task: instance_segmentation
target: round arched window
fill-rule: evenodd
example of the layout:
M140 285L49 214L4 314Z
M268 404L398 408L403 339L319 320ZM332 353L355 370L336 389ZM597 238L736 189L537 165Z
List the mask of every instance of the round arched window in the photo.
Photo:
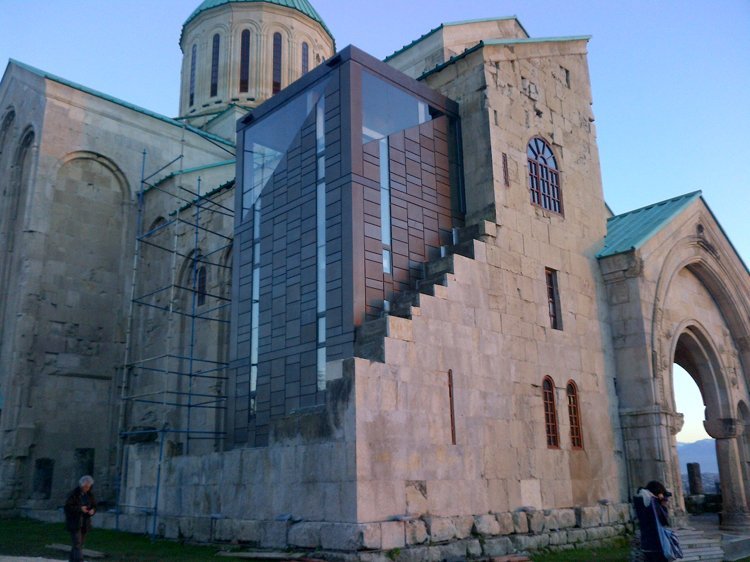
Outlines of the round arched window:
M533 204L554 212L562 214L563 210L558 168L557 161L549 145L541 137L534 137L529 143L527 149L530 197Z

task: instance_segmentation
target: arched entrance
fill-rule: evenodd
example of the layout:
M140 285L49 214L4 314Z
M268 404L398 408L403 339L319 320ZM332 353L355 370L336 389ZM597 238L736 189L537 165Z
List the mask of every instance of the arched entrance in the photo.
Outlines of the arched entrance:
M747 491L743 478L739 438L741 434L741 426L738 422L732 403L730 389L714 344L702 326L694 322L687 322L675 333L673 354L674 362L690 374L700 390L705 406L705 418L704 425L707 432L715 441L723 504L721 524L725 528L746 527L748 514ZM673 466L676 473L673 477L676 483L680 482L680 467L675 450ZM678 502L683 509L682 498L678 497ZM674 407L673 391L671 405Z

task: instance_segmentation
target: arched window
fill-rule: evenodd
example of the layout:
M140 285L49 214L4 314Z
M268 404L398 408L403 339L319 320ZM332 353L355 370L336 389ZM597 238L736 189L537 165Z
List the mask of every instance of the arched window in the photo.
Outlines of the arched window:
M532 203L550 211L562 214L562 201L559 178L559 171L555 156L547 143L539 137L534 137L529 143L527 149L530 197Z
M189 104L190 106L194 105L195 97L196 68L197 60L197 45L193 44L191 51L190 75L189 88Z
M272 80L272 93L275 94L281 90L281 84L282 64L281 60L282 54L282 35L277 31L273 36L273 48L272 73L273 71Z
M583 449L583 443L580 416L580 410L578 398L578 391L575 382L571 380L568 383L566 389L568 405L568 410L570 425L570 431L572 447L575 449Z
M308 43L304 42L302 44L302 51L301 53L302 57L301 62L302 74L308 73L309 69L309 48Z
M0 127L0 156L2 155L5 146L5 142L10 130L15 117L15 111L11 108L5 115L3 119L2 124Z
M195 279L196 305L201 306L205 304L207 292L207 277L206 266L201 264L197 268L195 274Z
M219 57L220 39L219 34L214 34L212 42L212 58L211 69L210 92L210 97L216 97L218 90Z
M548 448L559 448L559 436L555 401L554 384L551 378L548 376L543 379L543 398L545 421L546 436Z
M244 30L241 35L240 60L240 82L239 91L246 94L249 90L249 70L250 48L250 30Z

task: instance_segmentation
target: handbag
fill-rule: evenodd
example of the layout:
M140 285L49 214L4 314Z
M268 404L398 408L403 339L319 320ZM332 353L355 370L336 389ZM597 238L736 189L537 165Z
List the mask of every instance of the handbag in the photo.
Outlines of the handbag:
M657 518L657 525L663 554L668 561L672 561L683 558L683 553L679 543L679 539L676 534L672 529L663 527Z

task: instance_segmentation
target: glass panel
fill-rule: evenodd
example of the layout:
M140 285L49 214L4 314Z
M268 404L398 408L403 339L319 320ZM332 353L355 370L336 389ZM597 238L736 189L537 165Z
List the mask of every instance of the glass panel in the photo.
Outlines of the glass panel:
M362 102L363 144L371 141L380 139L393 133L419 125L431 119L429 106L425 103L368 72L362 71Z

